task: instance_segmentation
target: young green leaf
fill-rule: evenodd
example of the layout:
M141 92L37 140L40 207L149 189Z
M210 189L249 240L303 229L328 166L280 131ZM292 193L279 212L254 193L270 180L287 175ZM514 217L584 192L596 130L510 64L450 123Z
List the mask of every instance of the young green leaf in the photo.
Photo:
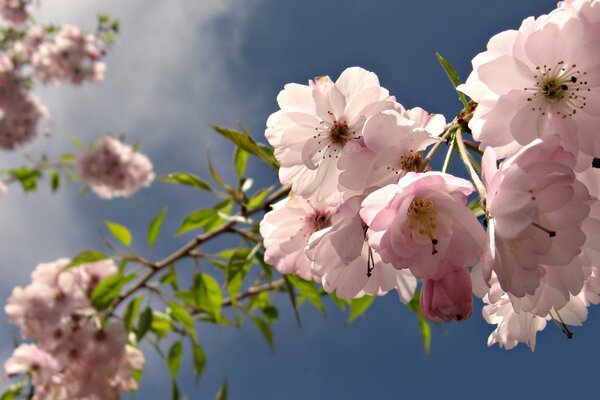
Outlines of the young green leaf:
M133 331L135 318L137 317L139 310L143 297L141 296L137 296L131 301L129 303L125 311L123 318L123 322L125 329L129 332Z
M366 295L359 298L352 299L350 302L350 314L347 323L351 323L358 317L365 313L370 306L373 302L376 296L370 296Z
M60 176L56 171L52 170L48 170L48 174L50 177L50 187L52 191L52 192L56 192L59 189L60 185Z
M452 84L454 88L455 88L462 83L456 71L450 63L440 54L436 52L436 55L441 65ZM468 106L468 102L465 95L461 92L457 91L460 100L466 108Z
M103 310L109 307L112 302L118 297L123 286L132 280L135 279L136 275L132 274L125 276L117 274L108 277L101 281L95 288L91 296L91 305L97 310Z
M296 276L288 275L287 277L291 284L298 289L299 295L300 300L308 300L314 306L324 314L326 314L326 311L323 305L321 298L321 291L318 289L313 281L308 281Z
M173 319L181 323L181 324L186 330L192 338L196 339L196 334L194 322L192 316L185 306L175 302L168 302L167 304L170 308Z
M422 339L425 352L429 354L431 346L431 331L430 327L429 322L422 314L420 308L420 291L416 290L414 295L410 302L407 304L408 308L412 310L417 315L420 334Z
M234 165L236 173L236 175L240 178L243 176L246 169L248 157L248 152L241 148L242 147L237 147L235 151L234 158Z
M228 383L226 378L224 382L218 392L216 396L216 400L227 400L228 398Z
M212 191L211 186L207 182L195 175L190 173L184 172L176 172L178 173L173 173L163 176L158 179L164 182L173 183L184 185L207 191Z
M183 353L183 347L181 341L176 341L170 348L168 355L167 361L169 369L173 378L176 376L179 371L182 359Z
M217 210L211 209L201 209L193 212L187 216L184 220L176 233L178 236L193 230L204 228L208 227L216 221L220 220L219 214Z
M143 338L152 325L153 321L153 313L151 307L146 307L139 317L137 328L135 333L137 338L138 342Z
M298 309L298 305L295 292L294 287L290 281L289 278L290 275L283 275L284 283L285 281L286 290L290 299L294 313L297 324L300 328L301 324L301 321Z
M104 221L109 231L110 231L114 238L118 240L122 244L126 247L130 247L132 240L132 236L128 228L123 225L110 221Z
M211 128L244 150L277 169L279 168L279 163L275 157L271 148L256 142L253 137L246 132L242 132L215 125L211 125Z
M251 316L251 320L263 336L267 342L271 350L275 349L274 348L274 341L272 332L271 328L267 322L259 318L260 317Z
M200 279L194 279L194 282L196 282L195 293L197 297L197 302L199 309L203 310L209 313L218 321L221 319L221 311L223 296L220 285L213 277L207 274L200 274Z
M0 400L16 400L21 397L20 396L23 390L27 383L26 381L22 381L11 385L7 387L6 388L0 397Z
M165 217L167 212L167 207L164 207L161 211L152 221L149 226L147 237L148 244L152 248L156 242L162 226Z
M193 352L193 359L194 373L196 377L199 377L204 369L206 364L206 357L203 349L201 345L196 340L192 338L191 340L191 344Z
M92 263L108 259L109 256L99 251L95 250L83 250L74 257L71 262L64 267L64 271L65 270L84 264Z

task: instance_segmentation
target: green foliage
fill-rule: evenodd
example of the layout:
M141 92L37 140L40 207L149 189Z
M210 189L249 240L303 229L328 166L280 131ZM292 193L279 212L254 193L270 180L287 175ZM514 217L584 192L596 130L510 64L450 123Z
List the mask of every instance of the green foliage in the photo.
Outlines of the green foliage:
M256 327L263 336L269 346L270 350L274 350L274 340L272 331L270 325L264 320L260 318L255 316L250 317Z
M180 369L183 353L183 347L181 341L177 341L173 343L169 350L167 361L170 372L172 377L175 378Z
M277 169L279 168L279 164L275 157L271 148L262 144L256 142L254 138L247 132L242 132L215 125L211 125L211 128L247 152L253 155L267 164Z
M178 184L195 188L206 191L212 191L211 186L207 182L195 175L190 173L184 172L176 172L178 173L173 173L157 178L161 181L165 182Z
M91 296L91 305L97 310L101 311L109 307L112 303L120 294L121 290L125 284L136 278L137 274L130 274L125 276L120 273L110 276L101 281L95 288Z
M150 307L146 307L139 317L135 334L139 342L144 336L150 329L153 325L153 312Z
M352 323L355 319L364 314L371 305L375 299L375 296L366 295L359 298L356 298L349 301L350 307L350 314L347 323Z
M102 252L95 250L83 250L74 257L71 262L64 267L65 270L84 264L92 263L108 259L109 256Z
M452 65L440 54L436 52L437 58L449 79L452 84L454 88L455 88L462 83L456 71ZM459 99L466 109L468 107L468 102L465 95L462 92L458 91L457 92Z
M200 376L204 369L206 364L206 359L204 351L201 345L197 341L197 340L192 338L191 343L193 354L193 361L194 373L196 377Z
M226 379L220 388L216 396L216 400L227 400L228 396L228 383Z
M226 220L222 217L226 217L230 213L233 208L233 202L231 199L227 199L212 208L196 210L185 217L176 234L179 235L201 228L205 230L205 232L209 232L220 226Z
M14 179L20 183L24 192L28 192L35 191L38 185L38 181L42 176L41 171L25 166L22 167L8 170L9 176Z
M207 313L213 318L215 322L219 322L221 319L221 311L223 296L220 285L211 275L205 274L196 274L194 281L194 292L196 299L198 309Z
M143 298L142 296L137 296L131 301L129 303L125 311L123 318L123 323L126 330L130 333L134 328L134 324L140 308Z
M298 304L305 300L308 301L325 315L326 312L321 299L323 293L322 289L318 288L314 281L308 281L294 275L289 275L285 278L298 290L299 295L298 298Z
M167 304L169 307L170 314L175 321L179 322L193 339L196 339L196 334L193 317L185 306L175 302L168 302Z
M240 179L244 174L246 169L248 158L248 152L241 147L237 147L235 151L234 158L234 167L237 175Z
M149 226L147 236L147 240L150 247L152 248L155 244L162 227L163 222L167 212L167 208L165 206L161 211L152 221Z
M130 247L132 240L132 236L128 228L123 225L110 221L105 221L105 224L112 235L116 239L122 244L126 247Z
M425 352L429 354L431 347L431 331L430 327L429 322L421 313L420 308L420 292L421 291L417 290L414 295L412 299L408 304L409 309L411 309L417 315L420 334L422 339Z
M26 381L22 381L14 384L9 385L4 391L0 397L0 400L14 400L18 399L21 395L21 394L27 383Z

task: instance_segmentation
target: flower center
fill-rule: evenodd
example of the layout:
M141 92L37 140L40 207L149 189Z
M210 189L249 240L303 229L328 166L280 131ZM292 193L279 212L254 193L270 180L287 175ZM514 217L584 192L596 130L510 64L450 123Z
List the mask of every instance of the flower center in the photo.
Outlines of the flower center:
M314 214L308 216L309 220L313 227L315 232L328 227L331 226L331 217L329 212L317 210Z
M557 115L566 118L575 115L578 109L584 109L586 105L586 93L591 90L588 86L588 81L584 79L588 72L579 70L576 64L566 65L564 61L560 61L556 66L552 67L545 65L536 67L535 83L535 87L529 88L523 90L534 92L532 96L527 98L527 102L533 102L531 110L535 112L540 112L542 116L547 115L547 107L550 106Z
M332 112L327 111L331 118L332 122L325 121L321 121L315 129L317 132L313 137L313 139L318 139L319 150L316 152L324 154L321 156L330 158L332 157L339 158L339 153L348 141L359 138L355 131L350 128L346 122L342 120L338 120Z
M431 200L428 200L416 197L412 201L407 212L408 218L407 226L410 232L410 237L417 240L424 238L428 238L431 242L432 246L432 255L437 253L436 245L438 244L438 240L434 236L434 232L436 228L436 219L437 211L435 206Z

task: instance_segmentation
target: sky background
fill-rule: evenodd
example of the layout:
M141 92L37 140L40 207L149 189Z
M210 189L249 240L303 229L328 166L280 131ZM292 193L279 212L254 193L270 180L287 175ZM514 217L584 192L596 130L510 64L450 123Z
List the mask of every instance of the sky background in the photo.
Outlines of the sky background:
M383 85L407 108L419 106L451 119L461 107L435 57L436 50L445 56L465 79L470 71L472 57L484 49L488 38L502 30L517 28L523 18L548 12L556 5L552 0L496 1L318 0L128 0L43 0L37 14L40 22L69 23L93 30L96 11L108 12L121 19L122 31L107 60L106 79L99 84L82 87L41 87L36 90L51 112L50 137L41 137L18 153L2 153L0 168L13 167L23 161L23 153L59 155L75 149L68 138L74 134L87 144L106 132L126 134L128 143L140 141L153 162L157 176L186 169L208 179L205 148L210 143L216 165L226 178L234 178L230 163L232 147L207 128L209 123L248 128L262 142L266 117L277 109L276 96L287 82L305 83L319 74L336 78L348 66L361 66L376 73ZM194 382L189 356L184 361L181 378L183 392L193 399L212 399L225 378L229 380L229 399L376 399L393 398L446 399L567 398L592 398L597 392L599 314L593 308L584 327L573 329L575 336L570 341L551 324L539 335L535 354L522 344L510 351L485 345L493 327L483 321L478 300L470 320L433 329L431 355L424 354L415 317L391 294L377 300L367 314L348 327L344 316L328 303L328 318L306 305L300 310L304 325L297 327L286 295L279 296L280 320L274 325L275 349L273 353L251 323L240 329L199 325L198 332L209 361L198 386ZM0 200L0 264L2 271L0 298L7 299L14 285L27 285L31 271L38 263L76 254L80 249L101 247L98 234L105 219L131 226L139 251L145 251L143 240L149 221L166 205L169 211L155 258L168 254L191 237L171 238L182 218L191 211L211 205L209 196L157 182L128 200L99 201L94 195L78 196L78 185L71 185L52 195L45 185L35 194L25 195L14 185ZM148 363L137 399L160 400L169 398L170 384L167 370L149 348L144 348ZM0 319L0 357L7 359L15 330L3 315ZM261 187L275 182L276 173L254 162L249 173Z

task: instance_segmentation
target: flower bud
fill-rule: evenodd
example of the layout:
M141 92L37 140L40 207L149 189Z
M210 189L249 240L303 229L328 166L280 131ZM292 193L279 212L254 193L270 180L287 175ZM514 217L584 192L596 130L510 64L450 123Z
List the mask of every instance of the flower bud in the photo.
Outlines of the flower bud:
M424 316L433 321L438 321L440 318L447 322L454 320L461 321L469 318L472 310L472 286L470 277L466 268L460 267L456 267L444 275L439 279L427 279L424 284L421 293L420 300L421 312Z

